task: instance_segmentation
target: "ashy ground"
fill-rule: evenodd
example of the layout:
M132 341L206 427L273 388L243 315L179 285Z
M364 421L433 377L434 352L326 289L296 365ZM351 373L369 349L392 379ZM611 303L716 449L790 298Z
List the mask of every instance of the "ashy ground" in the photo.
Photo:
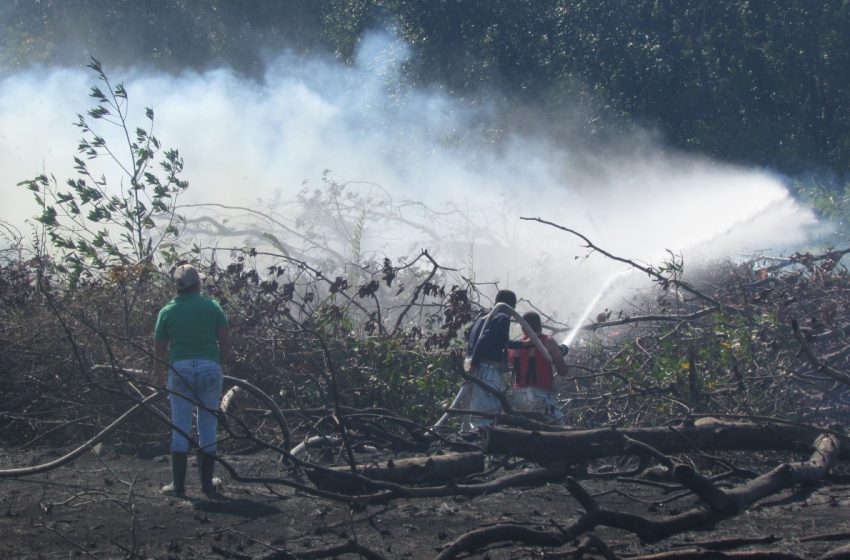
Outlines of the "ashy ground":
M70 464L39 475L17 478L0 478L0 558L19 559L133 559L257 558L276 550L287 551L297 557L319 557L324 552L354 541L383 558L431 558L465 531L492 524L513 523L548 529L568 524L580 514L579 506L561 483L531 488L514 488L488 496L401 500L353 509L346 504L315 497L281 486L236 483L224 477L224 500L205 500L197 490L197 475L190 471L188 500L163 497L159 489L170 477L167 457L142 458L104 446L98 456L90 452ZM655 544L640 543L632 534L608 529L596 533L621 557L660 551L734 538L752 539L753 544L738 549L778 550L813 558L850 540L850 486L834 482L819 487L794 489L764 500L735 518L722 521L713 528L682 534ZM580 482L606 507L650 516L681 511L693 505L692 497L676 498L676 492L621 480L585 479ZM474 558L575 558L573 544L550 550L511 543L475 553ZM45 463L60 455L58 450L26 451L0 451L0 469ZM271 456L231 457L235 467L274 476L282 474L280 464ZM768 460L760 467L765 470L776 464Z

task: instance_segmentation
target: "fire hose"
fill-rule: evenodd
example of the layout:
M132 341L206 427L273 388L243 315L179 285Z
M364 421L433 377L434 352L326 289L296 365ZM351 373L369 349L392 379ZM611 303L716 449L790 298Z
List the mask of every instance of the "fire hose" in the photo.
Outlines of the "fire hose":
M76 459L102 441L115 430L135 412L141 408L146 408L151 402L164 395L166 391L157 391L143 398L110 423L97 434L73 450L54 460L46 463L27 467L0 469L0 478L24 476L43 473L66 464ZM242 390L251 394L269 407L269 413L282 431L283 442L273 442L287 449L291 446L291 436L284 416L273 400L260 389L244 380L228 376L223 376L223 380L233 385L232 389L225 394L225 399L233 391ZM144 373L139 370L131 370L137 373Z

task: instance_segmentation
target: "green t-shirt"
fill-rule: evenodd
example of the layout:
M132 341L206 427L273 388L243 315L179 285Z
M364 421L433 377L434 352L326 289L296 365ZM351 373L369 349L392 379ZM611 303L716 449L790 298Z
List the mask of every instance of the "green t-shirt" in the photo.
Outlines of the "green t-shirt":
M155 337L160 340L167 339L169 343L169 362L188 359L205 359L220 362L220 354L217 335L219 327L227 325L227 319L219 304L214 300L197 293L177 296L160 310L155 329Z

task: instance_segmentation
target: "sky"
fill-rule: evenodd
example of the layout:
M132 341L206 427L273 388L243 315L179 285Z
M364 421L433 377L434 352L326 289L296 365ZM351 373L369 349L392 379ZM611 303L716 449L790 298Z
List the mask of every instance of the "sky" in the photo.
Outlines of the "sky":
M303 227L303 210L294 203L302 189L322 189L328 179L345 185L345 191L369 201L352 214L362 226L361 256L401 258L426 249L444 264L459 267L477 281L511 289L562 320L576 321L610 276L623 268L599 255L588 255L577 237L522 217L538 217L580 232L601 248L625 258L658 265L671 250L693 260L782 252L809 242L814 216L794 202L781 178L764 170L738 167L669 151L652 131L637 130L588 150L572 115L535 115L536 120L562 129L557 141L543 131L510 126L517 116L500 101L471 103L433 87L424 89L405 83L401 69L411 50L390 33L375 33L364 40L353 66L324 58L307 59L282 52L268 59L263 80L246 80L226 68L172 75L134 68L104 68L112 81L123 83L129 94L129 121L143 126L145 106L155 109L155 134L165 147L178 147L185 163L184 177L191 184L181 203L238 206L274 214L294 228ZM97 83L95 74L86 68L33 67L0 77L0 220L27 232L26 218L38 213L30 193L15 184L45 171L61 181L71 176L79 130L71 124L92 105L88 88ZM244 212L209 207L184 209L188 216L207 214L234 227L257 220ZM346 256L352 233L348 228L332 241L337 252ZM231 245L258 241L236 238Z

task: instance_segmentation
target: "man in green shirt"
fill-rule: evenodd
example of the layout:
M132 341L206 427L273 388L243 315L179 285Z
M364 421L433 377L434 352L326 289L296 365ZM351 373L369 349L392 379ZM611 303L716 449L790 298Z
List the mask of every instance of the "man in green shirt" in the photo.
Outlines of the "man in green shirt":
M193 413L197 410L197 426L199 446L197 453L199 470L203 492L209 496L216 493L212 477L215 461L213 456L217 449L217 412L221 396L223 376L222 363L228 359L230 352L230 336L227 319L218 302L200 294L201 282L197 270L190 265L183 265L176 268L172 275L178 295L160 310L155 329L155 374L157 386L168 388L171 407L171 420L174 427L171 441L172 483L162 488L163 493L179 496L184 495L189 441L187 437L192 428Z

